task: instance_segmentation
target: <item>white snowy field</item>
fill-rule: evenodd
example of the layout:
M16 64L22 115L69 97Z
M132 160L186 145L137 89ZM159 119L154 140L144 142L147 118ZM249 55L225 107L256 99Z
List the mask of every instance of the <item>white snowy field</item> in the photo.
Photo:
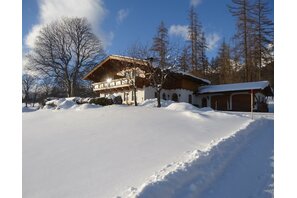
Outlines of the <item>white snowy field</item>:
M35 111L23 111L23 197L133 197L269 197L273 196L273 114L257 115L253 121L244 113L237 114L217 112L207 109L199 109L185 103L173 103L164 108L153 108L150 101L139 107L114 105L103 107L98 107L94 105L71 105L71 102L64 101L59 110L42 109Z

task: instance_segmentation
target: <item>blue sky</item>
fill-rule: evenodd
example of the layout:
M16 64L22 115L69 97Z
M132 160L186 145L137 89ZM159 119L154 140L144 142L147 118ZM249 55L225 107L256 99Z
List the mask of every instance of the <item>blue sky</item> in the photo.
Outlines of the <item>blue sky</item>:
M22 15L23 51L25 52L29 50L39 28L44 24L63 16L72 16L87 17L93 26L94 31L103 42L108 54L120 54L131 45L137 41L146 44L150 44L162 19L169 30L170 42L177 43L183 47L185 40L185 31L188 24L188 12L190 5L194 5L207 37L209 45L207 55L211 57L215 56L217 52L218 46L223 39L227 41L231 38L235 31L235 19L228 11L227 6L232 0L150 0L144 1L136 0L23 0ZM273 7L273 0L269 0L272 9Z

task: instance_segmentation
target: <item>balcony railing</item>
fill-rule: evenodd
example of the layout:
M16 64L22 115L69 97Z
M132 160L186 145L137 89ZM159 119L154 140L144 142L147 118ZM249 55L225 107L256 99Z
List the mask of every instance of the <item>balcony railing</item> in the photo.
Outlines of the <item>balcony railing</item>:
M123 78L119 79L112 80L109 82L100 82L91 84L93 85L93 90L96 91L104 90L108 89L124 87L128 87L130 84L128 79L126 78Z

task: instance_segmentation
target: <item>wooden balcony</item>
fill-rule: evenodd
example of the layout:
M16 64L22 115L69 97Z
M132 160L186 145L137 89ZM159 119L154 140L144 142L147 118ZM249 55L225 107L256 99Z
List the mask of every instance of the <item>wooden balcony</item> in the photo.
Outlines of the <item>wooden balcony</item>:
M104 90L120 88L129 87L131 85L128 79L126 78L122 78L120 79L116 79L112 80L109 82L100 82L94 83L92 84L93 88L93 91L100 91Z

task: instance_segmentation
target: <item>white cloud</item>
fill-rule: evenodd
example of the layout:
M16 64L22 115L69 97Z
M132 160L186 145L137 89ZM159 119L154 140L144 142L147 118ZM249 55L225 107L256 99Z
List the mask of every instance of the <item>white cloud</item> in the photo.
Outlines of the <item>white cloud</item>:
M34 25L28 34L25 39L25 43L28 48L33 48L34 46L34 42L36 37L37 37L42 26L41 24L36 24L38 25Z
M27 59L23 54L22 57L22 71L24 72L27 68L28 60Z
M117 19L118 23L121 23L129 14L129 10L127 9L122 9L118 11L117 14Z
M169 29L169 35L171 35L180 36L186 40L188 40L188 26L186 25L171 25Z
M216 48L218 44L218 41L222 38L216 33L211 33L206 35L206 40L208 48L207 50L210 51Z
M34 25L29 33L25 39L25 44L31 49L34 45L34 41L42 25L49 23L53 21L62 17L84 17L88 19L92 26L94 31L99 37L102 41L105 46L111 43L109 34L104 33L100 27L100 26L107 12L103 4L103 0L78 0L80 1L74 0L39 0L39 14L38 19L39 23Z
M194 6L194 7L198 5L203 1L201 0L190 0L190 5Z

